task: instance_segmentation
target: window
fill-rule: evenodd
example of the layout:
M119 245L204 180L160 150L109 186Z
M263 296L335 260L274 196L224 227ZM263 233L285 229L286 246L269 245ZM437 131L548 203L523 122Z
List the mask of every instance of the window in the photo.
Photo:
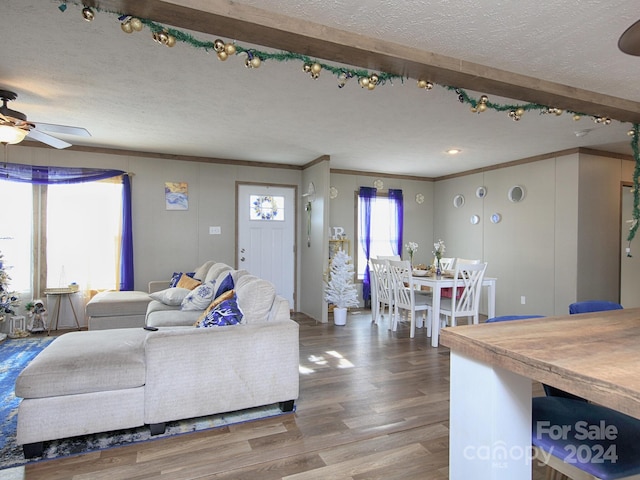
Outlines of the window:
M3 207L4 213L0 228L0 251L4 256L3 260L8 274L11 278L10 285L11 290L23 293L31 292L32 271L31 266L32 242L31 229L33 221L32 210L32 184L6 181L0 181L0 203Z
M397 240L401 234L401 219L398 218L398 198L380 194L371 202L370 243L370 258L381 256L388 256L402 254L398 249L402 242ZM363 279L367 261L365 253L362 244L360 231L358 231L357 254L357 271L358 279ZM360 216L362 211L361 204L362 199L358 196L358 228L362 224Z
M119 260L121 245L122 205L122 184L108 181L97 181L77 184L45 185L0 180L0 203L11 206L0 228L0 247L11 278L11 288L22 293L24 297L37 296L44 288L66 286L75 281L82 290L117 289L120 278Z
M74 281L85 290L118 289L118 267L121 236L120 232L122 205L122 184L105 181L48 186L46 238L47 251L47 287L65 287Z
M250 220L283 221L285 220L284 202L284 196L258 195L250 195Z

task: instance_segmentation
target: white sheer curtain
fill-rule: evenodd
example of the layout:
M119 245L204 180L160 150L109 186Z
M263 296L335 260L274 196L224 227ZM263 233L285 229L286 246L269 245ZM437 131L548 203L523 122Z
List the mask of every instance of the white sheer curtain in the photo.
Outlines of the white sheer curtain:
M3 262L11 279L10 288L20 293L23 298L30 297L32 286L31 280L33 276L31 267L32 239L31 233L33 220L32 184L4 181L0 181L0 205L2 205L3 214L0 223L0 252L4 255Z
M65 287L74 281L84 291L111 289L116 289L118 285L119 257L122 202L122 184L105 181L63 185L49 185L47 199L46 253L47 257L47 287Z

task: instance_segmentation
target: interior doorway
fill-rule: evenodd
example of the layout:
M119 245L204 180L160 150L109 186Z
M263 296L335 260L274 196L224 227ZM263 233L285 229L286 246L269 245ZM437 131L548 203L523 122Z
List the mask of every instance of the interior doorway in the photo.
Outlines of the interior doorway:
M621 223L620 274L620 302L624 308L629 308L640 307L640 297L638 294L640 287L640 235L639 233L629 246L627 239L630 225L627 221L632 219L633 209L633 197L632 186L628 185L622 185L621 190ZM630 251L631 257L627 256L627 247L630 247Z
M236 217L237 227L236 263L239 269L245 269L253 275L269 280L276 286L277 294L288 300L291 309L296 310L295 299L296 244L295 239L297 213L296 208L296 186L242 183L237 183Z

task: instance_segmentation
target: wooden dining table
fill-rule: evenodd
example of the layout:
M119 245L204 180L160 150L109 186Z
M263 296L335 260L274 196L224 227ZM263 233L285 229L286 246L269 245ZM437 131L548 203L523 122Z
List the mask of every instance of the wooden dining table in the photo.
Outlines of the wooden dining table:
M438 278L435 274L422 276L413 274L413 281L414 285L430 287L433 291L432 316L432 330L431 345L436 348L439 343L440 321L440 309L442 289L454 287L454 280L453 276L447 276L443 275ZM488 318L495 317L496 278L490 277L483 277L482 287L487 287L487 298Z
M640 419L640 308L504 322L446 328L441 333L441 343L450 348L450 413L449 478L453 480L497 480L531 480L532 462L531 437L532 380L547 384Z

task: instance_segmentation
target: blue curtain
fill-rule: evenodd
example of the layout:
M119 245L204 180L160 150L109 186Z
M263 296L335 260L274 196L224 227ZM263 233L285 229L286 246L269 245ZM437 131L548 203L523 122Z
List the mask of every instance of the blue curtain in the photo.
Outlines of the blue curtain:
M120 275L121 279L120 290L133 290L133 249L131 203L131 187L128 174L124 171L78 167L37 166L7 163L0 163L0 178L11 181L43 185L81 183L107 179L113 177L122 176L123 190L122 237Z
M129 174L122 174L123 184L123 190L122 194L123 200L121 249L120 262L120 291L132 291L134 288L134 273L133 250L132 206L131 193L131 184Z
M377 189L369 187L360 187L359 193L360 203L360 210L359 214L360 222L359 228L361 245L365 255L367 262L365 269L363 283L363 298L365 302L369 302L371 294L370 275L368 261L370 257L371 231L371 203L375 201Z
M389 198L394 208L392 213L393 217L391 223L395 228L390 234L393 254L402 256L403 238L403 195L402 190L389 189Z

